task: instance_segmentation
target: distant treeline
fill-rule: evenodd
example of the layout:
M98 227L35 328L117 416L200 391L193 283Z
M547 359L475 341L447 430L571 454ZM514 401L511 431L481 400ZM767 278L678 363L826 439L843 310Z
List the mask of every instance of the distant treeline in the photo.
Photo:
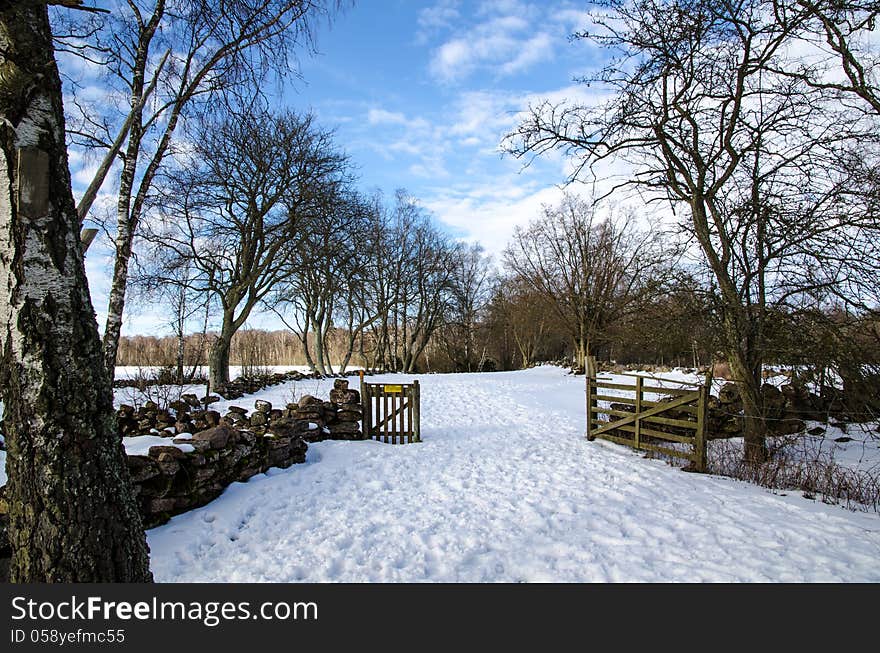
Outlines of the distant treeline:
M498 282L480 319L475 324L468 349L477 355L471 362L462 356L465 350L460 325L449 323L438 329L417 361L415 372L487 371L520 369L541 361L565 360L577 364L577 346L542 297L526 292L516 294L509 280ZM643 303L637 315L611 323L594 349L600 359L625 364L637 363L686 367L703 367L722 359L711 299L692 288L684 288ZM780 314L775 317L766 353L768 362L793 366L838 369L852 361L880 365L880 321L869 316L856 316L837 309ZM235 334L232 341L231 364L256 372L272 365L308 365L300 334L287 330L244 329ZM121 338L118 363L125 366L176 367L181 343L176 336L135 335ZM184 375L191 375L196 367L208 365L208 354L216 333L186 335L183 341ZM327 338L327 357L333 372L340 372L340 362L350 337L344 329L332 329ZM375 343L371 335L364 336L364 357L356 352L347 366L381 369L374 356Z

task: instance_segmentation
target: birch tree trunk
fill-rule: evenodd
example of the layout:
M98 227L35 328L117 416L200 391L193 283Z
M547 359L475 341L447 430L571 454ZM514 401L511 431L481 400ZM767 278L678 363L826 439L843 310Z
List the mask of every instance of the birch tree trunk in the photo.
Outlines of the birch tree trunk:
M10 573L13 582L150 582L148 548L134 498L121 441L115 430L111 383L105 371L95 316L88 292L79 237L80 225L72 195L65 142L61 85L54 56L46 4L0 2L0 276L0 318L3 330L2 397L5 407L10 541L13 551Z

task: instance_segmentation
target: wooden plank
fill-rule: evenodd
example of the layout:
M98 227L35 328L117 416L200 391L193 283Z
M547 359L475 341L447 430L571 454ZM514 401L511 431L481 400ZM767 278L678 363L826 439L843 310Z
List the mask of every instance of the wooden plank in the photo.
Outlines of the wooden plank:
M694 400L699 396L699 391L689 390L691 389L685 389L663 388L655 386L644 386L643 389L646 393L662 394L681 397L680 396L690 395L692 400Z
M384 441L383 429L381 425L382 409L382 405L383 399L378 390L374 396L375 402L375 418L377 440Z
M590 376L585 373L585 399L586 421L586 437L588 441L592 441L593 439L591 434L592 428L593 413L591 407L592 388Z
M621 376L639 378L648 381L656 381L674 383L678 385L689 386L693 389L689 391L697 391L702 384L691 382L687 382L668 379L664 379L661 377L651 376L627 372L623 372L618 374Z
M411 385L407 390L407 396L408 398L406 406L407 433L409 434L409 442L415 442L416 433L412 423L412 407L415 400L413 396L413 389Z
M694 461L694 454L684 451L673 449L652 444L643 444L642 449L656 452L673 457L684 459L691 461Z
M368 425L368 433L371 440L375 436L373 428L374 400L370 390L368 386L367 386L366 390L369 403L368 404L369 408L368 409L369 416Z
M401 443L405 443L409 441L406 438L405 420L406 408L406 387L408 386L403 385L399 397L399 412L397 417L399 432L400 430Z
M629 385L605 382L606 381L599 381L593 380L591 385L595 388L625 390L633 392L637 386L633 385Z
M391 400L391 407L387 415L384 416L384 419L380 426L390 422L389 427L389 433L398 432L398 425L395 418L404 411L405 407L401 400L402 395L385 395L385 398Z
M372 406L371 404L372 400L369 394L368 388L365 385L362 394L363 416L362 416L364 427L364 434L368 439L372 437L370 429L371 423L371 410Z
M395 395L386 393L388 400L389 413L386 417L388 424L389 435L391 436L393 444L397 444L396 439L395 422L396 412L395 414L396 399Z
M405 409L403 413L400 417L406 430L406 440L407 444L412 444L412 413L410 409L412 405L412 391L411 386L407 386L403 396L406 403Z
M366 387L363 369L359 373L361 408L361 428L365 438L370 439L369 429L368 431L369 420L368 397L366 393Z
M378 392L373 395L374 402L375 428L375 433L377 441L382 440L382 430L378 422L380 418L381 414L381 405L382 399Z
M600 423L598 419L598 401L596 398L596 380L594 376L586 375L587 379L587 408L588 428L587 439L591 441L594 439L594 430L598 427Z
M696 430L698 426L697 422L652 416L651 417L641 418L638 420L652 423L665 425L692 430ZM593 409L598 413L610 415L617 417L635 417L638 415L633 412L601 407Z
M610 442L628 447L633 449L633 440L617 436L612 435L605 433L607 434L602 434L597 437Z
M371 439L375 437L373 426L373 415L375 414L374 410L375 406L374 405L375 401L372 394L368 386L367 390L369 399L369 413L370 417L369 426L369 433Z
M637 450L646 450L653 451L674 457L689 460L693 460L693 455L686 452L646 443L642 443L641 447ZM598 437L613 443L629 447L634 449L632 440L611 435L606 434L602 434L596 437Z
M610 395L605 395L593 394L594 399L601 401L605 401L628 404L629 405L636 405L636 401L634 398L614 396Z
M622 397L609 395L594 395L592 396L599 401L605 401L630 405L637 405L637 398ZM665 404L669 402L653 401L642 399L641 404L642 407L652 407ZM681 406L675 410L686 412L696 415L697 411L696 406L691 406Z
M395 411L395 417L393 421L396 431L399 435L400 440L400 444L404 444L404 433L402 421L403 412L405 407L403 400L402 387L401 388L401 392L394 397Z
M593 408L594 413L600 414L605 414L623 417L629 416L633 416L636 414L633 412L620 410L597 406Z
M361 413L361 428L365 437L369 438L368 427L369 420L368 417L368 411L367 404L368 400L363 382L361 380L360 389Z
M692 430L696 430L699 424L695 421L691 421L669 418L658 416L644 418L648 422Z
M386 393L388 397L389 414L386 419L388 420L388 427L392 440L392 444L397 444L397 440L395 428L396 406L397 395Z
M386 393L384 394L385 402L385 413L383 414L384 422L383 420L386 436L386 442L391 442L392 444L396 444L396 440L394 440L389 423L389 416L393 418L393 413L391 413L392 401L392 397Z
M698 406L684 405L679 407L675 409L677 410L688 413L696 416L698 411ZM642 400L642 407L652 407L663 404L668 402L660 402L656 401Z
M668 433L648 428L641 426L641 436L653 437L684 444L694 444L694 437ZM619 430L627 432L635 432L635 427L631 425L619 426Z
M612 422L607 425L600 428L595 434L597 435L604 430L609 430L614 427L633 422L637 419L641 419L661 413L668 409L677 407L693 399L689 396L685 397L680 397L672 401L666 403L662 406L656 406L638 415L634 413L617 422Z

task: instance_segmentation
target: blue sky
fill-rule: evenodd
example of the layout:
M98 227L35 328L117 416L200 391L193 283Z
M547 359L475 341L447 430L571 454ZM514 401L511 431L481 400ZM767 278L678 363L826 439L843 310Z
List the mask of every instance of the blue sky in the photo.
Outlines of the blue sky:
M323 127L335 130L337 144L348 153L356 167L363 190L381 189L390 199L396 188L407 188L456 238L479 242L498 259L515 226L537 216L542 204L556 202L567 171L565 159L547 156L523 170L523 162L500 155L499 142L517 123L517 113L543 98L574 101L589 99L590 90L572 80L596 67L598 53L583 42L569 42L569 34L587 26L588 3L568 0L530 2L523 0L360 0L317 29L317 55L300 57L301 79L289 84L277 101L299 111L312 109ZM109 253L95 249L86 261L98 323L103 327L112 263ZM156 307L143 306L127 312L123 334L163 332L166 319ZM276 328L274 320L258 315L251 320L253 327Z
M565 164L560 158L537 162L525 171L520 161L500 156L499 141L517 122L516 117L530 102L546 97L574 100L585 96L588 90L572 80L594 66L586 44L569 42L568 35L585 25L587 3L507 0L413 2L401 0L363 1L339 15L331 29L322 29L317 40L321 55L302 62L303 81L284 98L298 108L311 107L325 126L335 128L338 141L356 162L364 188L378 187L388 193L401 186L420 199L453 234L466 240L479 240L490 252L500 252L514 227L535 214L542 202L553 202L565 177Z

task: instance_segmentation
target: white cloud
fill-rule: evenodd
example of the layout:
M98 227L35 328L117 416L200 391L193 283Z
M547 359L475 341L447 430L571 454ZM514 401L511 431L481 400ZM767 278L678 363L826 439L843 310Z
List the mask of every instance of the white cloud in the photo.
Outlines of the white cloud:
M399 140L390 144L387 148L391 151L415 156L421 156L424 152L424 147L418 144L404 140Z
M416 43L425 43L434 34L440 31L451 28L460 17L460 13L458 9L460 2L457 0L442 0L434 6L426 8L420 11L417 19L418 29L416 36Z
M510 76L527 70L540 63L554 60L556 46L565 44L565 37L585 25L588 12L575 10L566 1L553 6L522 2L518 0L490 0L480 4L476 12L477 22L462 30L434 49L428 70L434 78L445 83L455 83L480 70L487 70L499 76Z
M406 124L406 118L404 114L399 112L393 112L382 109L371 108L368 112L367 117L368 122L372 125L383 124Z
M474 65L475 53L471 44L463 40L452 40L442 45L436 52L429 69L433 75L444 81L449 81L457 77L467 74Z
M86 187L91 183L95 176L95 174L100 166L101 161L95 161L90 164L81 164L72 175L72 181L74 184ZM71 169L74 169L74 164L70 162Z
M512 60L507 62L501 66L501 71L505 74L510 75L529 68L533 65L553 58L553 47L554 39L548 33L541 33L521 45L519 54Z
M506 182L475 186L438 195L424 200L423 204L434 213L438 220L454 230L463 240L480 242L489 254L499 257L510 240L516 226L523 226L540 215L542 205L558 203L564 191L556 186L538 187L522 178L514 177Z

